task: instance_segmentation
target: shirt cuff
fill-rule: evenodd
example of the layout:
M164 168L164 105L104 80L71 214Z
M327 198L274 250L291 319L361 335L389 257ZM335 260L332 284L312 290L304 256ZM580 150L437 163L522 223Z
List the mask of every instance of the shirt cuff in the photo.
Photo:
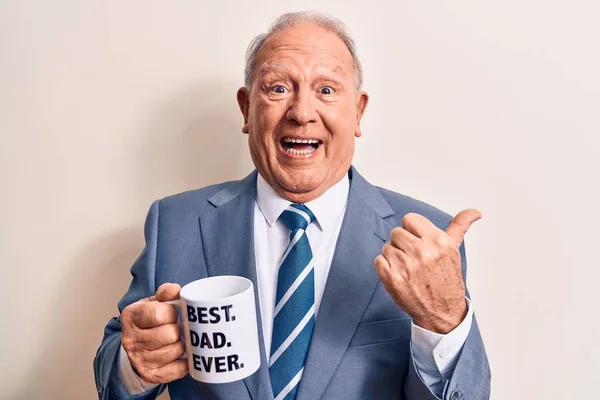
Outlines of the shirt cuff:
M157 384L147 383L136 374L128 358L127 354L122 345L121 345L119 350L118 370L118 377L130 395L136 395L147 391L157 386Z
M439 373L439 379L444 380L451 376L458 360L460 354L471 328L474 313L470 300L466 297L467 305L467 314L463 321L453 330L446 334L439 334L425 329L418 326L413 323L411 327L412 351L420 373L422 368L426 369L429 375L434 371Z

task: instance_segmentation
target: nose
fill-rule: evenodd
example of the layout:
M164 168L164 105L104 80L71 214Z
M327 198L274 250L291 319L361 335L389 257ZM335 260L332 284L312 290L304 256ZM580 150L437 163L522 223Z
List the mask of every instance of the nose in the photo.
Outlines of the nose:
M315 99L310 90L299 90L293 98L291 102L286 116L289 121L293 121L299 125L305 125L317 121L318 115L314 101Z

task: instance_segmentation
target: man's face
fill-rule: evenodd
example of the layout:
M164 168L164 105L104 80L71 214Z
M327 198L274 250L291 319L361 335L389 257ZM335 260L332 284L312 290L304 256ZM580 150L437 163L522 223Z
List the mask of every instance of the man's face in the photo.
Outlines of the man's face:
M360 120L368 102L367 93L356 91L353 59L345 44L334 34L312 24L299 24L273 35L266 41L259 52L257 64L250 93L243 87L238 92L238 100L245 122L242 131L249 135L249 146L252 159L259 172L272 187L283 197L294 202L305 203L319 196L336 183L347 173L354 153L354 138L361 135Z

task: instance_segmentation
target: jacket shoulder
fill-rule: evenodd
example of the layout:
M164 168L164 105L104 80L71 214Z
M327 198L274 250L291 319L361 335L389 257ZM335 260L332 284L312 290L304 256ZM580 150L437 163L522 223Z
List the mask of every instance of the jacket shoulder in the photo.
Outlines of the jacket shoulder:
M404 216L405 215L411 213L420 214L428 219L441 229L445 229L449 224L452 219L452 216L445 212L429 204L417 199L380 187L375 187L382 195L394 211L394 219L399 224Z
M227 181L220 183L211 185L201 188L170 195L159 200L161 213L167 212L175 212L181 214L185 214L188 212L193 212L194 214L201 215L205 212L215 207L208 201L213 196L227 188L240 182L241 181Z

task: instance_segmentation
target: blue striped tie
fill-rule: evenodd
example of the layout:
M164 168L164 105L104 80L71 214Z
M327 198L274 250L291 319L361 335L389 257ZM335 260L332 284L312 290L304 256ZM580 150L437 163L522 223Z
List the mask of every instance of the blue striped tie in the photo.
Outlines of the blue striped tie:
M291 204L279 217L290 230L290 242L284 254L279 268L275 306L269 371L275 400L294 400L302 374L315 320L314 313L314 280L313 257L309 242L305 232L309 224L315 220L314 215L305 205Z

